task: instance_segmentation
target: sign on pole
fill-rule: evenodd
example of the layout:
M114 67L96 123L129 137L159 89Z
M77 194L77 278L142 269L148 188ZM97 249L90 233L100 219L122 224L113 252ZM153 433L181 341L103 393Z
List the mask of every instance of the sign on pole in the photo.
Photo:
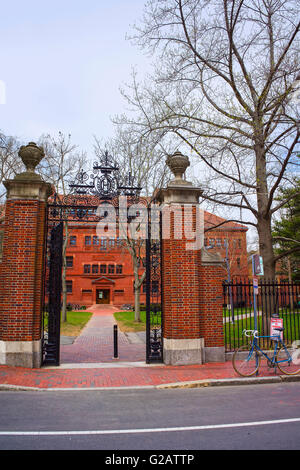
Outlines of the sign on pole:
M253 255L252 257L252 261L253 275L256 276L262 276L264 275L263 262L262 257L258 255Z
M278 328L283 328L283 319L281 318L271 318L270 323L270 336L272 336L276 335L276 336L280 335L281 340L283 340L283 332L280 332L275 329Z
M258 295L258 279L257 277L253 277L253 284L254 294L257 295Z

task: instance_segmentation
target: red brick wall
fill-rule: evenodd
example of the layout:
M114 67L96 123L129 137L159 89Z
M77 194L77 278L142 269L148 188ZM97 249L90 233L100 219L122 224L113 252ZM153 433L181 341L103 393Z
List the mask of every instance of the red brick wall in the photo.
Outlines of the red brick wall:
M171 214L170 233L170 239L163 240L162 247L162 254L163 264L162 268L163 278L163 292L164 314L163 318L164 336L166 338L178 339L199 338L200 334L199 307L200 307L199 288L199 272L200 250L186 250L186 237L180 240L174 239L174 214ZM195 227L195 210L193 213L193 227Z
M2 260L3 243L4 227L4 221L0 221L0 280L1 278Z
M223 321L223 293L222 282L224 270L221 266L206 266L200 263L199 268L199 275L200 317L200 325L201 337L203 337L205 342L205 347L217 347L224 346Z
M2 268L0 272L0 308L1 312L0 321L0 339L8 341L29 341L41 339L41 313L43 258L45 211L45 203L33 200L9 200L6 204L6 211L3 249Z

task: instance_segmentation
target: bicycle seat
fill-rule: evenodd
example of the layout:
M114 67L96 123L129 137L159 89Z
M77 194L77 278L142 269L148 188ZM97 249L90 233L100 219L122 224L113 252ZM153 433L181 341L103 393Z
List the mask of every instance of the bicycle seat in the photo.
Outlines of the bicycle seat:
M274 330L280 331L280 332L284 331L284 328L274 328Z

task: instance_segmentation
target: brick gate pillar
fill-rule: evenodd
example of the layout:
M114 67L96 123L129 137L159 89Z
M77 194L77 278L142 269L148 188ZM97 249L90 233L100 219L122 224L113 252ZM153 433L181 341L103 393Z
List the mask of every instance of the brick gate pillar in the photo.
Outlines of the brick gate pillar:
M47 200L51 192L51 185L43 181L34 171L36 165L40 162L44 155L42 148L37 147L35 143L31 143L20 148L19 155L26 167L26 171L18 175L12 180L8 180L4 183L7 190L3 244L2 263L0 273L0 364L28 367L40 367L42 355L41 332L43 280L43 266L46 212Z
M158 197L162 205L162 271L163 293L163 354L165 364L179 365L188 364L199 364L210 361L224 361L224 351L222 305L222 279L224 278L223 261L219 254L207 254L203 247L204 233L204 213L199 206L199 200L202 190L181 178L189 164L188 158L178 152L166 160L168 165L175 176L165 189L160 190Z
M200 330L204 341L203 348L203 362L225 362L224 334L223 319L223 283L225 272L225 264L224 260L219 253L213 253L207 250L203 246L201 254L201 262L199 266L200 312Z

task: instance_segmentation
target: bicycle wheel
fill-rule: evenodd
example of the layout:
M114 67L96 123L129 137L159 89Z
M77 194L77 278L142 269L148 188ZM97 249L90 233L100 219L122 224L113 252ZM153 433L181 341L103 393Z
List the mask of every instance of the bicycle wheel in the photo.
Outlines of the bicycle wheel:
M285 348L286 347L281 346L276 355L276 359L277 365L281 372L288 375L297 375L300 371L300 354L299 349L293 347L289 347Z
M232 360L232 364L234 369L240 376L247 377L254 375L257 371L259 367L260 363L260 355L257 353L255 348L252 348L252 345L243 345L235 351Z

